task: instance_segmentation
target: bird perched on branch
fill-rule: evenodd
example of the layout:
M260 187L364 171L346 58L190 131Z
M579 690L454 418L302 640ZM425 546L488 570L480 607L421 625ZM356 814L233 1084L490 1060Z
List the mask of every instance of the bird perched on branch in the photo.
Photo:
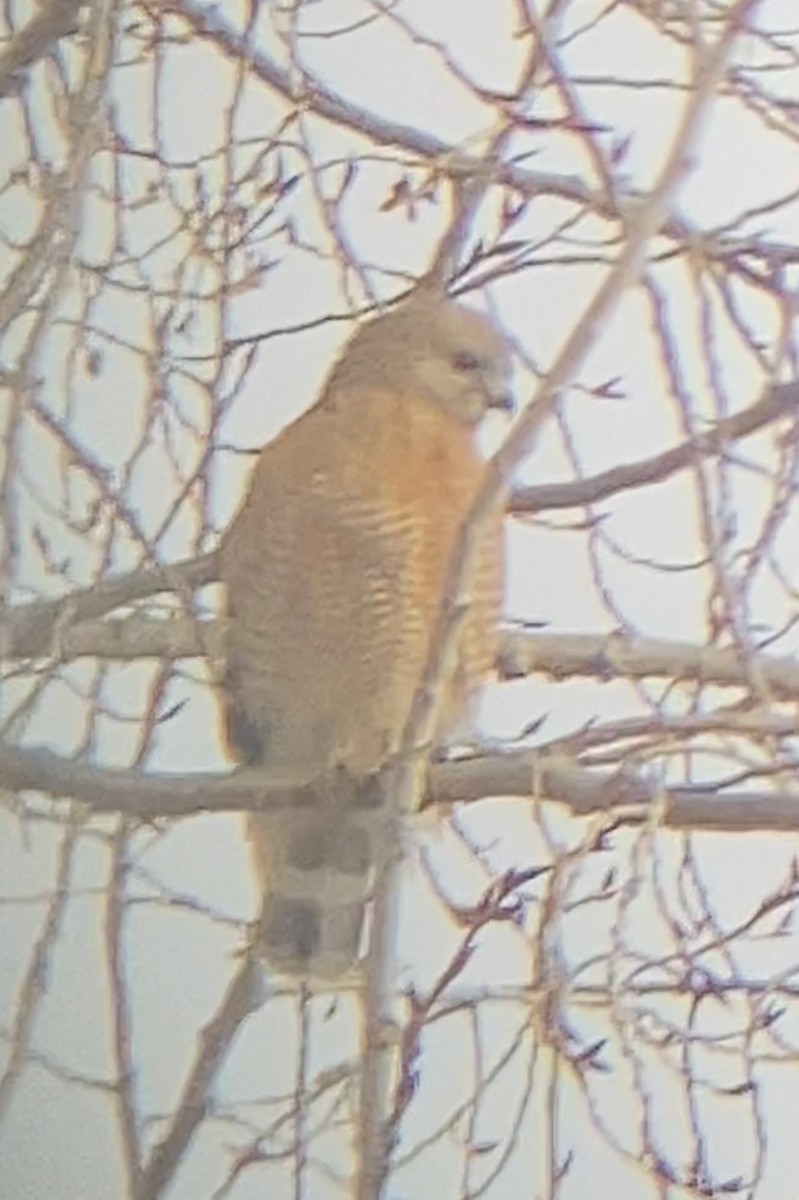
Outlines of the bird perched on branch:
M277 768L307 766L315 781L301 805L247 818L255 868L265 896L261 932L265 961L276 971L317 979L334 979L357 965L375 852L368 826L358 818L358 802L379 787L380 773L395 755L428 659L451 555L484 469L474 442L474 431L489 407L509 407L510 349L494 325L477 312L439 296L419 294L358 329L334 365L317 404L262 450L244 503L221 546L221 578L226 590L225 713L227 741L240 762ZM468 609L459 637L456 668L446 690L440 733L462 718L493 664L502 585L502 516L498 512L485 526Z

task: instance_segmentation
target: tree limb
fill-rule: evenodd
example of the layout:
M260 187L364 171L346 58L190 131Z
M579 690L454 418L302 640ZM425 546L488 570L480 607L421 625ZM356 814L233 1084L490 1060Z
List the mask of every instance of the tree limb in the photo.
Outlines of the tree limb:
M799 663L794 656L753 655L744 662L735 647L704 646L686 642L612 634L555 633L512 627L501 630L497 666L499 677L507 681L542 673L557 680L584 676L601 680L661 678L688 683L749 688L754 670L772 700L799 700ZM223 625L218 619L196 620L185 616L149 617L134 615L118 619L88 621L66 627L53 648L60 663L82 658L123 662L145 659L173 660L201 657L208 653L208 647L220 643ZM7 650L8 659L35 657L40 647L37 629L20 622L21 632L17 637L13 622Z
M799 794L775 790L743 792L723 791L712 787L663 787L640 776L582 768L569 758L547 755L535 750L495 751L459 761L434 764L430 769L425 807L516 796L565 805L576 817L603 813L620 825L639 825L654 818L665 828L727 832L770 831L799 831ZM291 782L265 770L242 769L226 776L207 774L163 774L95 767L74 763L42 750L19 749L0 742L0 786L12 791L33 790L55 798L70 797L95 814L115 812L140 820L186 817L204 812L276 811L303 801L302 786L310 780L299 775Z
M616 494L662 481L681 470L694 465L700 459L725 452L725 445L754 433L778 418L799 413L799 381L771 386L762 398L742 411L720 420L707 430L660 454L628 464L622 464L588 478L567 483L533 486L514 489L508 506L512 513L532 513L544 510L568 508L600 501Z
M79 28L78 14L86 0L49 0L42 5L38 14L22 27L0 51L0 98L11 94L18 88L24 70L34 65L50 52L58 40L75 32Z

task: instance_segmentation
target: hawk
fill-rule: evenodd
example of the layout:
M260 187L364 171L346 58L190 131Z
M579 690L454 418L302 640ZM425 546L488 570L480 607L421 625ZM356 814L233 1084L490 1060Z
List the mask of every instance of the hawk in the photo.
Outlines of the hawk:
M417 295L359 328L336 360L317 403L262 450L248 493L220 548L221 578L226 593L224 706L227 740L240 763L305 769L313 779L310 802L248 819L248 834L264 903L261 931L265 963L279 973L329 981L357 967L376 848L353 800L368 794L395 754L427 662L452 551L485 469L473 435L489 407L509 408L510 351L506 342L487 317L447 298ZM462 720L494 663L503 571L502 514L498 512L484 527L469 610L459 635L457 666L445 696L439 736Z

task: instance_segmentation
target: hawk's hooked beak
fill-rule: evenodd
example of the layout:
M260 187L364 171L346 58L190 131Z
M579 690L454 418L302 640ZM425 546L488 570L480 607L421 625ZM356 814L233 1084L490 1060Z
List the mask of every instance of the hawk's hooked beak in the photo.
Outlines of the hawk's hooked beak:
M494 370L484 375L484 384L486 403L489 409L501 411L511 414L515 411L515 407L513 395L510 389L507 373Z
M501 411L511 415L515 410L515 405L513 395L507 387L504 387L500 390L490 390L488 393L488 405L489 409Z

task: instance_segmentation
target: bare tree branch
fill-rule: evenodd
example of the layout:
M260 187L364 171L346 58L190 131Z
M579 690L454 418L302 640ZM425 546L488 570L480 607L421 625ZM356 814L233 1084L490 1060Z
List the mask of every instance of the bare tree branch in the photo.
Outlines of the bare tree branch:
M662 786L632 774L582 769L573 760L533 750L496 751L458 761L437 763L430 767L425 807L515 796L551 801L567 806L575 815L605 813L618 824L637 825L657 817L657 823L670 828L739 832L757 830L796 830L799 826L799 795L779 790L736 792L707 785L692 787ZM12 791L36 791L57 799L67 795L94 813L120 813L134 820L174 819L204 812L275 811L304 802L301 789L309 780L298 775L291 783L267 770L241 769L230 775L166 775L134 770L97 768L71 762L41 750L25 750L0 743L0 785Z
M752 670L756 671L774 699L799 699L799 664L792 656L779 658L765 654L756 654L743 663L736 648L703 647L686 643L611 634L605 637L581 634L547 634L520 629L503 631L498 667L503 678L512 679L540 672L562 679L577 676L587 676L606 681L619 678L642 679L657 677L683 682L702 683L748 688Z
M626 491L663 481L679 471L696 464L700 459L728 453L729 444L761 429L775 420L788 416L795 420L799 410L799 383L793 382L772 386L761 399L742 411L719 421L705 432L651 458L617 466L590 478L561 484L537 485L514 489L508 506L512 513L531 513L595 503Z
M210 554L171 566L144 568L122 576L102 581L54 600L39 601L15 607L8 606L0 608L0 657L16 657L18 652L27 657L50 651L57 632L74 624L99 618L116 609L160 593L196 588L215 581L217 577L216 555Z
M744 661L736 648L707 646L614 633L606 635L548 633L521 628L502 629L496 669L502 679L511 680L542 673L558 680L579 676L601 680L662 678L678 682L749 688L754 670L774 700L799 699L799 665L793 656L778 657L764 653L753 654ZM121 662L152 658L167 661L204 656L223 639L222 623L218 619L196 620L178 615L161 618L134 615L118 619L88 621L66 627L54 646L57 661L63 663L82 658ZM40 641L35 635L27 642L24 624L22 637L13 640L9 658L36 657Z
M78 16L86 0L44 0L38 13L12 37L11 41L0 50L0 97L9 95L20 86L23 72L48 54L59 39L75 32L79 28Z
M231 775L211 774L156 776L137 770L116 770L93 767L63 759L45 750L26 750L0 743L0 785L12 791L35 790L57 797L73 797L95 812L118 812L140 819L162 816L173 817L206 810L231 811L252 806L253 810L266 811L302 802L301 790L312 779L300 770L295 774L243 770Z

